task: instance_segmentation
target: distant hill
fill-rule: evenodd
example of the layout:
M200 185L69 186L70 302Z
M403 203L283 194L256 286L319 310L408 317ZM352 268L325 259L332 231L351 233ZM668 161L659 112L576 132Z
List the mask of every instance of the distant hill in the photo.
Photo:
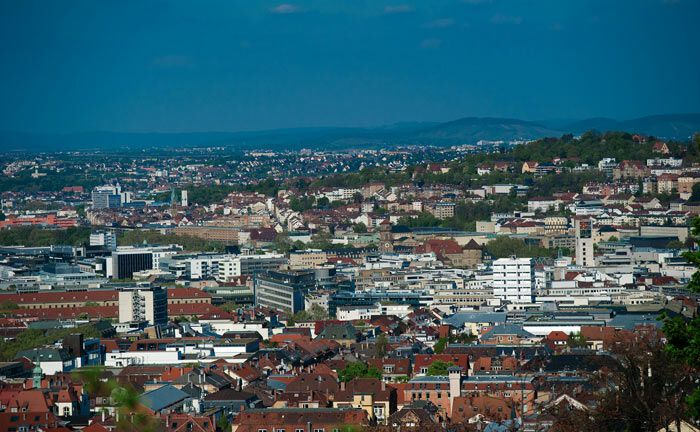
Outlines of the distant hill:
M217 146L226 147L232 150L259 149L281 150L306 148L321 149L373 148L396 145L427 145L446 146L476 143L481 140L524 140L563 135L567 133L579 134L589 130L607 131L611 130L645 134L667 139L686 140L700 129L700 114L673 114L651 116L622 121L606 118L594 118L572 122L558 120L533 122L516 119L467 117L444 123L402 123L372 128L332 127L280 129L274 130L231 132L165 133L140 133L92 132L65 134L39 134L9 131L0 133L0 149L7 151L57 151L88 150L105 151L127 149L208 147Z
M422 143L440 145L472 144L482 140L508 140L531 139L549 136L559 136L561 132L537 123L515 119L495 118L482 118L468 117L436 125L420 131L412 138Z
M667 115L659 115L649 116L623 121L619 121L607 118L597 118L589 119L572 123L564 128L574 133L581 133L589 130L608 131L612 130L651 135L662 138L669 139L685 140L690 138L695 133L700 131L700 114L671 114Z

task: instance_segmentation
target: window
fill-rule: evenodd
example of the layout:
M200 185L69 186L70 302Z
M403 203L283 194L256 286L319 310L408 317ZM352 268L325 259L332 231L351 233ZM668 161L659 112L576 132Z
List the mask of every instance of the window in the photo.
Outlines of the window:
M304 432L304 429L295 429L295 432Z
M267 430L265 429L258 429L258 432L267 432Z
M319 429L314 429L314 432L325 432L325 429L323 428L317 428Z

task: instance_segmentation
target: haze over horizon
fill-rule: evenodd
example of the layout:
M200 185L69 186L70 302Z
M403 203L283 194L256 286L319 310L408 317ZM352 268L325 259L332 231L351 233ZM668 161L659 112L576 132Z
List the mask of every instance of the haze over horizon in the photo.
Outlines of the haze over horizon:
M369 1L312 1L208 2L196 5L185 1L76 1L71 3L0 0L0 38L2 61L0 78L0 129L41 133L94 131L137 132L231 131L330 126L374 126L413 121L447 121L463 117L502 117L532 120L608 117L621 120L656 114L700 112L699 38L691 36L700 12L700 2L684 0L606 1L566 2L552 1L523 2L503 0Z

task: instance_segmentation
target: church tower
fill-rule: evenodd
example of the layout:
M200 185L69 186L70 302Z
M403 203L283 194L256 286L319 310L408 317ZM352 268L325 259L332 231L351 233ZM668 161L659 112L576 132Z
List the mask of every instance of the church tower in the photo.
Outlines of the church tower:
M385 253L394 253L393 239L391 231L391 224L387 218L379 224L379 237L380 243L379 248L380 252Z

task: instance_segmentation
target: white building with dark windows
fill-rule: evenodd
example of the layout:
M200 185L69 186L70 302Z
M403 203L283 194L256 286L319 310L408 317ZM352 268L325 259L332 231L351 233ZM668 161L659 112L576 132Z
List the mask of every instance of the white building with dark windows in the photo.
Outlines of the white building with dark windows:
M168 321L168 309L167 288L155 287L141 287L125 288L119 291L119 323L132 322L147 322L152 325L165 325Z
M511 257L509 258L501 258L494 261L492 266L493 270L493 279L492 284L494 297L513 303L529 303L533 302L534 292L536 281L535 275L534 260L531 258L523 258Z
M309 271L268 271L254 276L254 280L255 302L256 306L262 306L294 314L304 309L305 305L304 295L315 286L315 277L313 272Z

